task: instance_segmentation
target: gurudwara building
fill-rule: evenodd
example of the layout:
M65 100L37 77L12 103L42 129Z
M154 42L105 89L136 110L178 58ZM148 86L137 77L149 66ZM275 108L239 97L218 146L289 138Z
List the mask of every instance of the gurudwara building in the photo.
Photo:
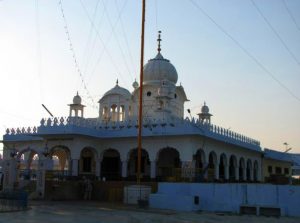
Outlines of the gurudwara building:
M38 127L18 128L9 128L3 138L4 149L3 170L3 188L10 189L24 185L26 180L36 180L36 189L40 196L44 196L46 181L53 179L76 180L83 176L99 181L132 181L136 180L137 164L137 147L139 92L139 84L135 81L130 90L121 87L117 81L115 86L106 92L99 102L99 116L95 118L84 117L84 106L78 92L72 103L68 105L70 110L69 117L59 117L42 119ZM157 55L146 63L144 67L143 95L142 158L142 181L179 181L186 180L196 182L259 182L263 180L263 152L258 141L225 128L212 124L211 114L208 106L204 103L197 118L184 118L184 104L188 99L183 86L177 84L178 76L176 69L169 60L163 57L159 43Z

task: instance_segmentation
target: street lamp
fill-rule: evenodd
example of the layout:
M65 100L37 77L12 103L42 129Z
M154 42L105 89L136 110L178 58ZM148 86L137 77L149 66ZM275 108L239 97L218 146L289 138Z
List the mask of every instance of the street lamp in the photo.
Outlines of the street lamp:
M290 152L289 151L293 148L290 147L289 149L288 146L289 144L286 142L284 142L283 145L285 145L286 148L285 149L284 153Z

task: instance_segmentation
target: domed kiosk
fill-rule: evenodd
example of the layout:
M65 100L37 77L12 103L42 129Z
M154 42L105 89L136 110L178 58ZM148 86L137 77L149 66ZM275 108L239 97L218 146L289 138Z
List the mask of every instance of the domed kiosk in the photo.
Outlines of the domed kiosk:
M102 121L124 121L127 116L129 115L130 105L131 93L126 89L122 87L120 87L117 80L115 87L114 87L105 93L101 99L99 100L100 106L99 112L99 116Z
M209 108L206 104L206 102L204 102L204 104L201 109L201 113L198 114L199 118L199 119L202 123L206 123L210 124L211 120L212 113L211 115L209 112Z
M81 117L83 117L84 113L84 108L85 106L81 104L82 100L78 93L77 91L77 93L73 98L73 103L68 105L70 106L70 109L69 116L72 117L72 116L77 117L79 116L79 112L81 112ZM74 114L73 116L73 112L74 110Z

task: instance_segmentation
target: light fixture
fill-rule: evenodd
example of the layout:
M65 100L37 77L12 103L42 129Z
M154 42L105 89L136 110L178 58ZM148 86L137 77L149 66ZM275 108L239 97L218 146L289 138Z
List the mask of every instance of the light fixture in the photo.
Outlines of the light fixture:
M50 155L49 149L47 145L47 144L46 142L43 154L46 158L47 157Z
M15 146L14 144L12 150L11 148L12 151L10 153L11 158L15 158L15 157L17 154L17 149L16 151Z

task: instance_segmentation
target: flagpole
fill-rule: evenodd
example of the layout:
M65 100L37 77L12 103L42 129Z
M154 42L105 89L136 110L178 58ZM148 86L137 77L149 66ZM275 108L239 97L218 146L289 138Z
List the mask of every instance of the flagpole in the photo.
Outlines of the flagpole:
M142 120L143 106L143 74L144 54L144 43L145 23L145 9L146 1L144 0L142 0L142 24L141 43L141 48L140 67L140 80L139 99L139 107L138 126L138 156L137 175L137 184L140 184L141 178L141 162L142 142L142 124L143 118Z

